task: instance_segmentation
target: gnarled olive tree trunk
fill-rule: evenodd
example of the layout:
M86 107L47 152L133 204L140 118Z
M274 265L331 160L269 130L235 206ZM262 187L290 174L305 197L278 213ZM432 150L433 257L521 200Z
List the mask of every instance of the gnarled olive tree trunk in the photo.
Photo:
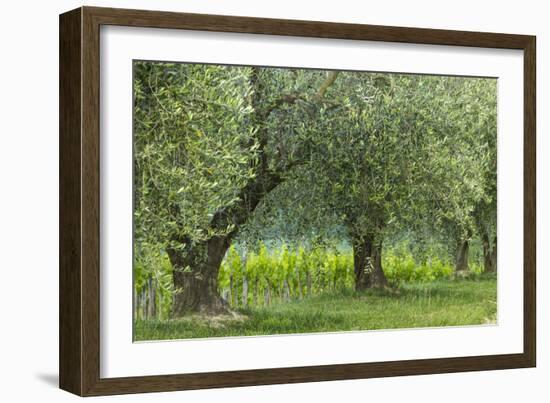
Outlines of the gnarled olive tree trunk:
M353 243L354 268L355 276L355 287L358 291L370 288L381 288L386 287L388 283L382 267L382 240L375 240L375 237L371 235L366 236L353 236Z
M469 271L468 255L469 257L469 240L462 240L458 242L456 255L455 266L455 271L463 273Z
M221 264L240 226L246 222L262 199L278 185L283 180L281 176L272 173L266 169L267 162L262 162L262 166L258 170L258 177L241 190L238 203L226 209L218 211L212 219L210 226L215 233L220 233L231 225L233 229L224 235L215 236L209 239L197 242L185 237L173 237L173 244L178 247L168 248L167 252L174 270L173 275L173 281L176 291L172 311L172 317L179 317L187 313L194 312L209 314L230 313L230 307L218 292L218 275Z
M497 238L495 234L492 246L491 244L489 236L486 232L482 236L483 251L484 259L484 272L495 273L497 270Z
M190 312L212 314L230 312L229 306L218 292L218 275L222 261L234 237L239 229L249 218L262 199L284 180L283 175L292 165L287 165L282 172L274 172L270 166L266 152L269 135L266 122L270 114L278 107L284 104L293 104L301 97L285 95L267 105L262 105L261 98L262 88L258 79L259 69L254 67L250 83L255 89L249 101L255 112L254 122L258 128L256 138L259 145L259 156L255 171L255 178L241 190L236 204L216 212L213 217L210 226L214 233L222 234L200 242L194 242L187 237L175 236L173 242L177 248L169 248L167 252L174 269L173 278L176 290L172 313L172 317L178 317ZM323 98L327 89L336 80L337 72L330 72L315 97L319 100ZM229 232L225 232L228 228L232 228Z
M229 311L228 305L218 293L218 275L221 263L230 244L230 237L215 237L209 240L194 243L188 239L181 240L181 249L168 248L167 252L174 271L173 279L176 290L174 297L172 309L172 315L177 317L190 312L195 312L207 314L215 314L224 313Z

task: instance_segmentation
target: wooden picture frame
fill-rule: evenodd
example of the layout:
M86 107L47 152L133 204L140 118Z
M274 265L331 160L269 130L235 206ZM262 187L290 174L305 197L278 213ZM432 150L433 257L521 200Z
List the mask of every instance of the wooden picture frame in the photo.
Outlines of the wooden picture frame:
M536 362L536 296L535 291L536 219L535 82L535 36L366 25L240 17L87 7L81 7L60 16L60 321L60 388L81 396L102 395L319 381L533 367ZM524 97L523 101L524 133L524 167L523 180L524 186L523 353L494 355L280 368L116 378L100 378L99 250L100 244L100 174L99 119L100 29L101 25L110 25L309 37L524 50Z

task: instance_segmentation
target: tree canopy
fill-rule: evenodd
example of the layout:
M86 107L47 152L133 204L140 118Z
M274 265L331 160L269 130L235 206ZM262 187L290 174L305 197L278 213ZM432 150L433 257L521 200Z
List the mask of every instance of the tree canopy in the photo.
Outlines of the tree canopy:
M223 310L224 304L215 292L216 275L226 250L234 240L252 243L260 239L345 240L353 249L358 287L385 286L380 257L387 232L429 233L461 243L469 240L475 232L488 239L496 234L496 79L377 73L144 62L134 63L134 130L135 244L137 257L151 249L166 250L174 267L174 282L188 295L194 294L186 284L191 284L202 293L183 300L177 309Z

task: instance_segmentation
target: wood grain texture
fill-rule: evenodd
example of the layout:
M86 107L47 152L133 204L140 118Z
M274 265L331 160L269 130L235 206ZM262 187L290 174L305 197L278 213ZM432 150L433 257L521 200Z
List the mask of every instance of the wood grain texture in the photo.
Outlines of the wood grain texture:
M536 228L535 115L536 106L535 83L535 40L533 36L410 28L242 17L235 17L151 11L83 7L60 16L60 388L84 396L253 385L320 381L530 367L536 364L535 277ZM99 31L101 25L113 25L328 38L495 48L520 49L524 51L524 343L524 353L499 355L318 366L119 378L100 378L100 311L99 302L100 280L99 254L100 236L99 227L100 207L99 134Z
M81 10L78 9L60 16L59 87L60 96L59 125L60 134L59 143L59 177L60 183L59 224L60 228L59 249L59 331L60 335L59 346L59 379L61 388L77 394L81 394L82 360L81 353L83 349L82 340L81 282L82 274L80 263L81 257L81 171L80 163L81 153L81 69Z
M524 50L524 354L526 359L532 366L536 366L536 41L535 37L529 37Z
M478 47L523 49L529 36L493 33L400 27L293 20L244 17L154 11L85 7L97 22L107 25L120 25L140 27L165 28L257 34L280 35L325 38L428 44L470 46Z
M88 10L83 7L82 12L82 112L82 156L81 160L82 178L82 258L81 262L82 266L82 341L83 345L82 358L84 363L82 373L82 388L87 395L97 382L100 373L99 352L100 328L100 189L100 168L99 89L100 85L99 74L99 24L95 23Z

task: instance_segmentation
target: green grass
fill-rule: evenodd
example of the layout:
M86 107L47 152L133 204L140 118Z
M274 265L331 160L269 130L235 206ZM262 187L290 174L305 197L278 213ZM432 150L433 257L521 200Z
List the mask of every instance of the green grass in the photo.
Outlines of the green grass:
M428 283L415 283L403 284L396 290L370 290L363 292L344 291L339 293L327 293L284 303L275 303L268 307L239 310L239 315L210 317L198 316L162 321L135 321L134 333L135 341L235 336L262 335L343 331L473 325L495 323L497 310L496 297L496 278L492 276L482 276L475 279L449 280L441 280Z

